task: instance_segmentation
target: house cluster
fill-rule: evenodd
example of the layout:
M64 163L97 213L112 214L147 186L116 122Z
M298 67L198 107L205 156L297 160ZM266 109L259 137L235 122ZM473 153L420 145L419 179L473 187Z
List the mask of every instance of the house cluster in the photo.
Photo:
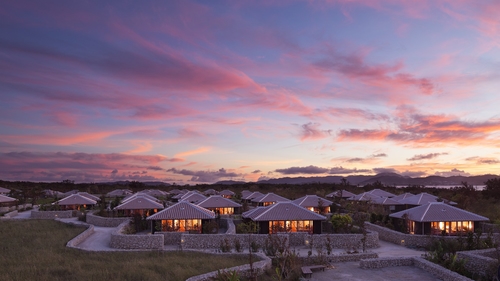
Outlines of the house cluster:
M264 194L259 192L243 191L238 202L234 198L236 194L229 190L218 191L211 189L201 192L194 190L183 190L175 189L168 192L151 189L135 193L125 189L117 189L105 195L109 198L121 198L120 202L112 208L108 204L108 211L113 210L123 216L131 216L140 215L152 223L152 231L201 233L205 225L221 216L241 215L242 222L254 222L257 227L258 233L265 234L283 232L307 232L313 234L320 234L322 230L322 222L326 220L331 212L330 207L334 205L333 201L344 200L354 203L382 206L392 219L401 222L393 224L397 226L404 225L406 231L412 234L445 234L452 235L465 231L474 231L479 222L490 221L487 218L455 207L456 203L442 199L428 193L414 194L407 193L396 195L380 189L376 189L360 194L354 194L346 190L340 190L330 193L324 198L314 195L307 195L293 201L273 193ZM60 206L64 210L81 210L98 204L100 198L84 192L76 192L70 194L54 203Z
M456 203L452 201L440 198L431 194L425 193L415 194L407 193L396 195L380 189L375 189L368 192L356 195L344 190L334 192L327 195L327 197L342 197L352 201L361 202L367 202L370 204L382 206L390 215L393 220L399 223L394 223L397 230L403 231L403 228L411 234L434 235L442 234L449 235L456 235L462 232L474 231L480 223L489 221L488 218L455 207Z

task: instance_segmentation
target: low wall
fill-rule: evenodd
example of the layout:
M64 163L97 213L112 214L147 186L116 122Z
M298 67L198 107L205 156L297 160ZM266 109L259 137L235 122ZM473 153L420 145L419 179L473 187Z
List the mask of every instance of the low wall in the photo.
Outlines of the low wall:
M320 234L316 235L307 235L303 238L308 240L313 243L313 248L319 245L325 245L330 242L331 247L337 249L351 249L353 248L358 249L362 249L362 244L363 234ZM379 233L377 232L371 231L366 234L366 239L365 246L367 249L380 247L379 242Z
M17 210L4 214L5 219L6 218L10 218L14 217L18 215L18 211Z
M260 253L255 253L263 260L256 262L254 262L252 266L255 272L257 270L258 275L262 274L264 271L272 266L272 260L268 257ZM185 280L187 281L205 281L214 280L213 277L217 276L219 270L215 271L201 275L191 277ZM234 267L221 270L222 271L227 271L229 272L234 271L238 272L240 276L247 276L250 272L250 264ZM244 254L247 255L249 254Z
M437 239L457 239L459 236L452 236L430 235L406 234L380 226L366 222L365 223L366 228L372 231L378 232L378 234L381 240L393 243L393 244L402 245L409 247L422 248L429 248L433 242ZM492 239L498 243L500 240L500 234L492 234ZM487 238L486 234L481 235L481 239Z
M0 207L0 213L6 213L10 211L10 207Z
M413 266L414 262L412 257L399 257L395 258L392 257L388 258L374 258L364 259L360 261L360 268L367 269L375 269L388 267L403 266Z
M496 249L493 248L491 249L476 250L470 251L465 251L457 252L457 258L465 260L465 268L470 272L482 276L490 277L496 275L499 262L497 258L498 253Z
M163 249L164 243L164 236L161 234L134 235L122 234L123 229L129 225L129 220L119 225L116 230L111 233L110 247L118 249Z
M87 238L94 233L94 226L92 225L88 225L88 228L80 234L74 238L67 242L66 246L68 247L75 248L82 242Z
M473 281L473 280L445 268L437 264L431 262L419 257L414 257L414 266L415 266L423 270L432 274L438 278L444 281Z
M437 264L431 262L419 257L396 257L394 258L383 258L360 260L360 267L366 269L373 269L386 267L401 266L414 266L432 274L441 280L446 281L473 281L468 278L457 273L447 269Z
M349 254L345 253L340 254L324 255L321 257L317 256L305 257L303 256L299 257L303 265L313 265L320 264L325 262L332 263L338 263L345 262L358 261L366 259L378 258L378 254L374 252L369 251L369 252Z
M72 216L73 211L72 210L62 211L36 211L32 210L31 213L31 218L36 219L46 219L65 218L71 218Z
M96 213L89 212L86 216L86 222L93 225L101 227L116 227L118 226L122 223L126 221L130 221L131 218L127 217L112 218L106 217L102 217L95 214Z
M208 249L219 248L226 238L233 248L236 240L238 240L243 248L248 249L249 245L249 238L262 248L264 246L269 234L263 234L196 234L168 232L156 232L165 236L164 241L166 245L180 245L182 240L182 247L185 249ZM307 233L285 233L281 234L275 234L281 237L286 238L288 243L291 247L304 246L308 243L313 243L313 248L320 247L326 248L326 243L330 243L332 248L341 249L350 249L354 248L358 249L362 249L362 234L319 234L311 235ZM366 234L366 248L375 248L379 247L378 236L378 232L371 232Z

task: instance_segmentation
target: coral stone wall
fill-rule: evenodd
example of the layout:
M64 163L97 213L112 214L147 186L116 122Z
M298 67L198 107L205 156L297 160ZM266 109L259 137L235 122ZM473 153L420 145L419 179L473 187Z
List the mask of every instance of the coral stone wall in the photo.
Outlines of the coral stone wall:
M126 221L130 221L131 218L127 217L112 218L99 216L94 213L89 212L86 216L86 222L93 225L101 227L116 227L120 225L122 223Z
M4 214L5 219L6 218L10 218L14 217L18 215L18 211L17 210Z
M164 240L166 245L181 245L185 249L205 249L220 248L221 244L226 240L234 247L235 241L238 240L243 248L248 249L249 245L249 238L261 247L265 245L268 235L266 234L196 234L168 232L159 233L165 236ZM273 234L283 239L287 238L287 243L291 246L304 246L308 243L313 243L313 247L320 246L325 247L329 237L332 248L345 249L356 248L361 249L363 234L326 234L312 235L303 232L301 233L293 233ZM369 232L366 237L366 248L375 248L379 247L377 232Z
M161 234L135 235L130 235L122 234L122 230L130 223L127 221L119 225L116 230L113 231L111 235L110 247L120 249L163 249L164 241L163 242L164 236Z
M372 231L378 232L381 239L385 241L400 245L403 245L408 247L427 248L438 238L441 239L457 239L457 236L448 236L408 234L403 233L373 224L366 222L365 224L366 228ZM496 233L492 235L492 239L498 243L500 240L500 235ZM487 238L486 234L481 235L481 239Z
M72 216L73 211L69 210L67 211L31 211L31 218L36 219L46 219L65 218L71 218Z
M498 263L497 255L499 254L496 249L492 248L493 249L488 249L468 251L457 252L457 258L465 260L465 268L470 272L481 276L485 276L490 277L496 275Z
M272 267L272 260L268 257L260 253L255 253L263 260L256 262L254 262L252 266L254 270L260 275L268 268ZM201 275L191 277L185 280L187 281L208 281L215 280L212 278L216 277L219 271L215 271ZM230 272L234 271L238 272L240 276L246 276L250 271L250 264L224 269L222 270Z
M441 266L431 262L419 257L398 257L396 258L380 258L361 260L360 265L361 268L369 269L373 269L386 267L401 266L414 266L419 268L434 275L439 279L445 281L472 281L472 280L455 272L449 270Z
M88 225L88 228L80 234L74 238L69 241L68 242L65 246L70 247L75 248L76 247L87 238L94 233L94 226L92 225Z

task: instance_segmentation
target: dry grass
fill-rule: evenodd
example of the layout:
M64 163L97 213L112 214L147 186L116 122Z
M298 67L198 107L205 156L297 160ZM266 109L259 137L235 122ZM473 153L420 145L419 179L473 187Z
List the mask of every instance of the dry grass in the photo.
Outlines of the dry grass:
M191 276L198 275L215 270L244 264L248 262L248 257L239 255L216 255L188 252L88 252L65 247L66 243L85 229L83 228L48 220L28 220L24 221L0 221L0 280L98 280L184 280Z

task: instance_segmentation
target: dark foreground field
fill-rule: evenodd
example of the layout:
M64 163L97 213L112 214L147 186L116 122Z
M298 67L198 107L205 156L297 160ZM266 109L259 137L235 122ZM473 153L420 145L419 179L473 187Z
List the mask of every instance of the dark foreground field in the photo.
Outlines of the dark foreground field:
M4 281L15 280L78 280L86 281L95 280L149 280L184 280L191 276L198 275L222 268L230 267L248 263L248 257L235 255L227 256L187 252L89 252L65 247L66 243L84 230L84 228L49 220L34 220L12 221L1 220L0 225L0 280Z

